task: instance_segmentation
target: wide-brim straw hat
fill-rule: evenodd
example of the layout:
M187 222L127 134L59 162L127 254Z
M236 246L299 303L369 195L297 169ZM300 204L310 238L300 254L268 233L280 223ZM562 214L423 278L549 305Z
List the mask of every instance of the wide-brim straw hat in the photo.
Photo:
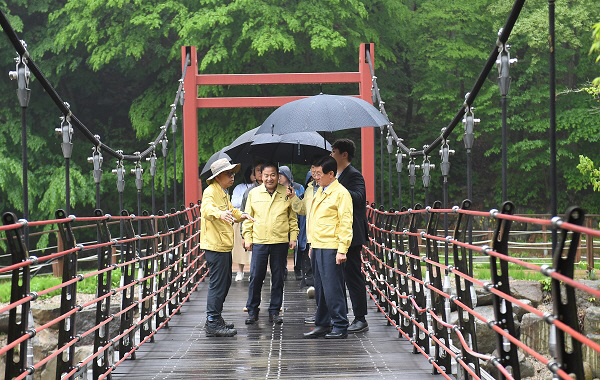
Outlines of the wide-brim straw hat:
M217 160L210 165L210 169L213 174L207 180L208 183L215 179L220 173L227 171L232 171L236 173L240 171L241 165L239 164L231 164L226 158L222 158Z

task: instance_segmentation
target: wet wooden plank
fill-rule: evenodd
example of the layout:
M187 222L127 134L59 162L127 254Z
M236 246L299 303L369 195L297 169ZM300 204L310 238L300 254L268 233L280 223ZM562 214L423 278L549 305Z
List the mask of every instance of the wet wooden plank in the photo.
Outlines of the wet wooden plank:
M182 314L175 317L170 323L169 329L160 331L156 336L155 342L145 344L137 351L136 360L127 360L118 367L113 375L113 379L229 379L270 378L303 379L307 378L402 379L441 379L431 374L431 366L423 356L412 354L412 346L406 340L398 338L395 331L373 307L369 308L368 320L370 328L368 332L349 336L348 340L303 339L301 335L311 329L303 323L303 318L315 312L315 302L306 297L304 290L299 289L297 280L288 279L285 284L283 325L275 326L269 324L266 312L269 296L269 285L264 286L262 300L264 309L257 324L248 326L243 323L246 315L242 310L246 300L248 283L247 278L242 282L234 282L225 304L224 318L229 322L234 322L239 334L233 338L206 338L204 332L206 292L207 284L201 284L187 305L182 308Z

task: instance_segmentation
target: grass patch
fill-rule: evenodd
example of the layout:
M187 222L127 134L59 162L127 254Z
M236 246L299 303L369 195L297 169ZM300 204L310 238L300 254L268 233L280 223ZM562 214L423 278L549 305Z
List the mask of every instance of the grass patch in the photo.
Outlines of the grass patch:
M40 275L33 278L31 281L30 287L31 291L38 292L52 287L62 283L62 278L56 277L52 275ZM87 294L96 294L97 288L97 276L91 276L77 283L77 292ZM11 280L5 280L0 283L0 302L10 302L11 290ZM116 269L112 271L111 287L114 288L119 286L121 274L121 269ZM61 289L57 289L47 294L40 296L39 299L45 299L61 294ZM82 271L81 274L89 273L94 271Z

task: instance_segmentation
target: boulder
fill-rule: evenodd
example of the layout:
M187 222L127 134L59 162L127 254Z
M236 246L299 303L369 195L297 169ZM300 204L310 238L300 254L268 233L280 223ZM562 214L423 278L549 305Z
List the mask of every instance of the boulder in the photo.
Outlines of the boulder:
M529 311L519 305L515 304L513 304L513 313L516 319L520 322L525 314L530 313ZM534 305L532 301L527 299L520 299L519 301L529 306L530 306Z
M540 283L536 281L520 280L510 280L510 290L512 296L518 299L528 299L535 308L542 302L543 298L543 292Z
M57 349L57 344L58 336L56 331L46 329L41 331L33 338L34 358L35 362L38 362L43 359L50 355L53 351Z
M475 317L475 324L477 343L478 352L488 354L494 351L497 347L497 333L486 324ZM493 306L480 306L473 309L478 313L484 317L487 321L495 320ZM451 312L450 323L454 324L458 324L458 312ZM451 336L455 345L460 348L460 342L456 333L452 330ZM515 317L516 336L519 337L520 325L519 320Z
M585 334L600 334L600 307L592 306L585 309L585 315L583 327Z
M521 340L528 346L544 355L549 355L549 342L548 338L550 329L550 325L533 313L529 313L524 315L521 321Z
M477 287L476 290L477 302L477 306L485 306L492 305L493 303L493 294L480 287Z
M531 377L535 375L535 368L533 364L524 354L521 350L518 350L518 356L520 371L521 378L526 378ZM499 371L491 361L486 361L483 368L495 378L499 378ZM499 357L497 348L491 355L495 357Z
M591 364L585 361L583 362L584 376L584 380L593 380L593 376Z
M585 291L579 289L575 289L578 310L582 310L591 306L600 306L600 299L592 296L591 294ZM600 280L589 280L583 279L581 280L577 280L581 283L594 289L600 289Z
M591 368L593 376L594 377L600 378L600 354L594 350L585 345L582 347L583 355L583 360L589 364ZM600 345L600 334L587 334L586 336L594 342Z

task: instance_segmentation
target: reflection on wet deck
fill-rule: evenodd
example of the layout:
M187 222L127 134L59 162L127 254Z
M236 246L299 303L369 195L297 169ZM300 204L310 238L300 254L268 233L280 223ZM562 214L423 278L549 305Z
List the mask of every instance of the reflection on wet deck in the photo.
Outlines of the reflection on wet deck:
M288 278L285 285L283 325L273 327L269 324L266 312L269 296L269 286L265 285L262 299L264 308L257 325L245 326L244 321L246 314L241 312L246 300L248 283L246 278L243 282L233 282L225 307L224 318L229 322L234 322L239 334L234 338L206 338L204 332L206 292L207 284L201 284L187 305L182 308L182 314L172 319L169 330L161 330L156 336L155 342L142 345L136 355L136 360L127 360L118 367L113 375L113 379L201 379L304 378L420 379L439 379L440 376L431 375L431 366L423 356L413 354L409 342L398 338L398 334L374 308L370 306L368 318L370 331L356 335L350 335L347 340L307 340L302 338L302 334L311 328L303 324L303 318L314 312L315 305L298 286L298 282Z

